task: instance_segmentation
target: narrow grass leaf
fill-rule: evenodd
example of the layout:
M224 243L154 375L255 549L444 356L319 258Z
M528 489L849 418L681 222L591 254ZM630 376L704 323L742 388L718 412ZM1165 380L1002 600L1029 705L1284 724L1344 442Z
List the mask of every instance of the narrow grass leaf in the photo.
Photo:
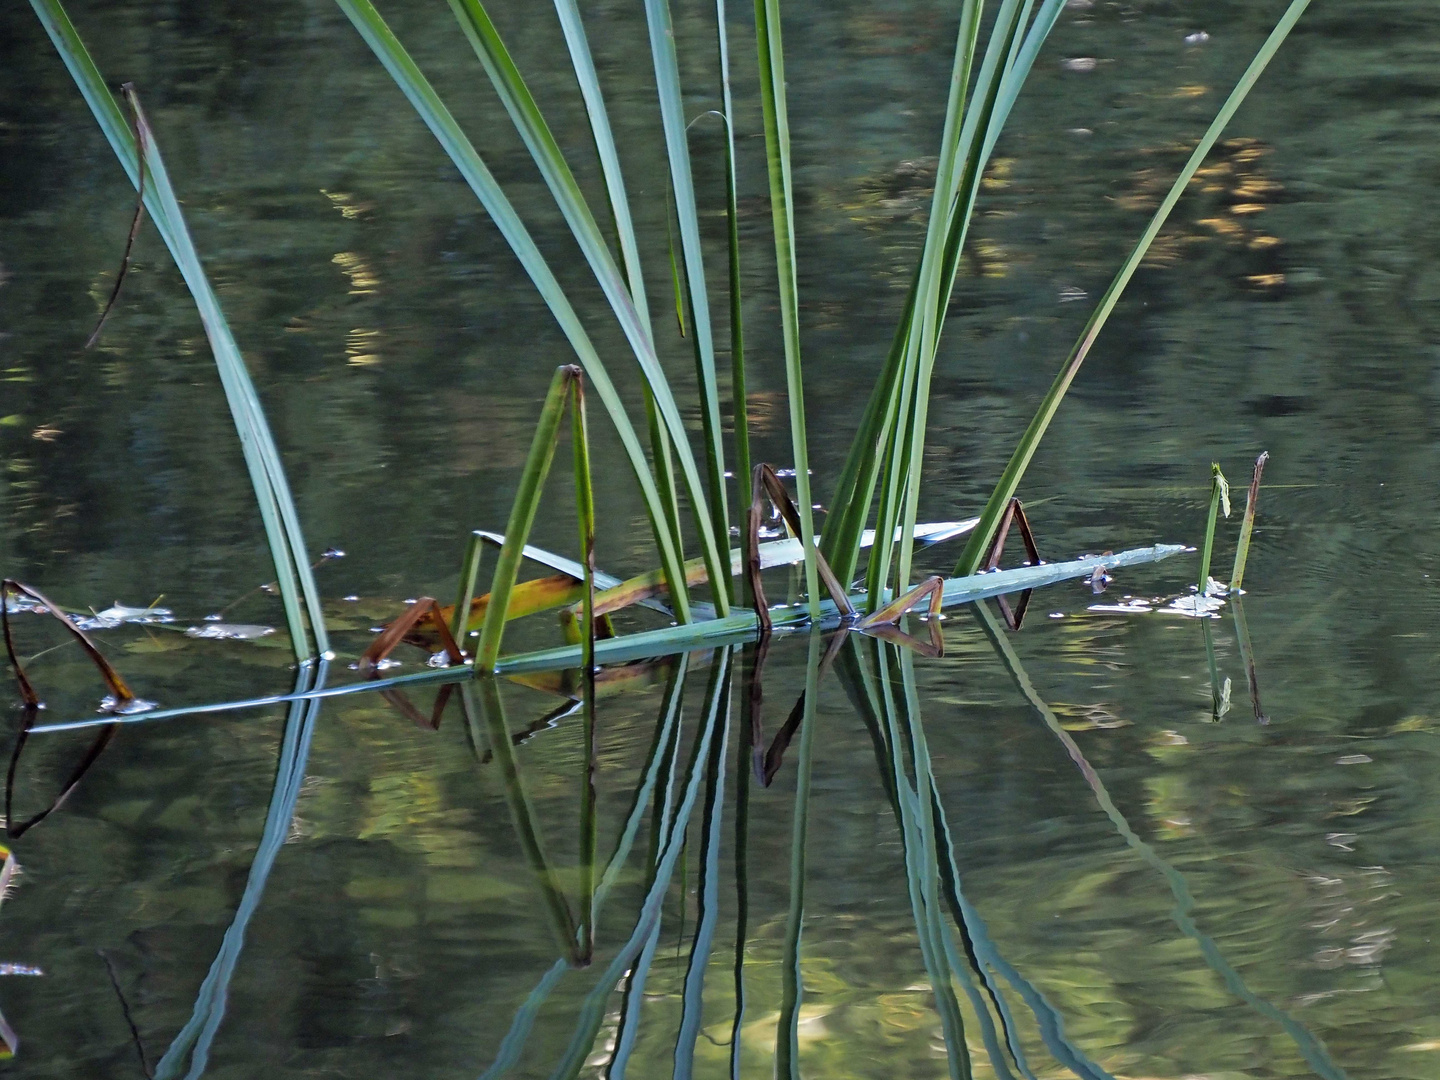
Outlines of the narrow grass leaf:
M1311 0L1293 0L1252 61L1200 141L1116 277L1106 291L1022 437L981 514L981 521L956 564L955 574L963 575L975 572L1006 505L1015 492L1063 398L1138 267L1197 170L1308 6Z
M798 277L795 246L793 181L779 0L755 0L756 33L768 176L778 280L792 444L798 502L802 525L800 537L805 550L805 590L812 617L818 617L820 597L815 547L799 332Z
M1268 452L1263 452L1257 458L1247 496L1247 500L1229 586L1231 592L1238 592L1241 588L1249 552L1256 513L1258 508L1258 496L1263 471L1269 456Z
M320 600L309 562L300 525L279 455L245 363L188 232L178 200L138 98L130 94L140 145L59 0L31 0L31 4L131 181L142 192L144 203L194 298L211 346L260 510L297 659L303 660L330 651ZM302 601L314 639L313 650L305 628Z

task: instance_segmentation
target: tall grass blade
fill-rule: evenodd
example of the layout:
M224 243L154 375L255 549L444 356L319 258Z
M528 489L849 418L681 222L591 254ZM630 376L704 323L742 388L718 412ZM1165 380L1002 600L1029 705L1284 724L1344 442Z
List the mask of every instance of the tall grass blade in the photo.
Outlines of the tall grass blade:
M581 957L588 963L594 948L595 871L597 838L596 751L596 688L594 650L596 637L595 602L595 561L596 523L584 387L580 377L570 381L574 473L580 546L584 568L584 593L581 612L583 753L582 797L580 818L579 947Z
M369 0L336 0L470 185L530 277L576 353L617 430L642 492L668 579L681 581L681 541L668 529L665 506L619 394L570 301L516 211L453 116ZM716 607L728 613L728 590L723 592L722 564L703 483L686 439L683 420L655 353L648 325L641 324L626 281L619 272L571 173L526 90L524 97L506 71L501 71L502 99L516 122L622 327L642 369L675 450L696 520L703 555L711 569ZM477 0L466 0L460 11L484 59L499 40L481 33ZM689 603L678 588L674 600L677 619L690 621Z
M985 553L1000 517L1019 484L1063 398L1138 267L1197 170L1308 6L1311 0L1293 0L1256 55L1200 141L1118 274L1106 291L1022 437L980 516L981 520L956 564L955 574L962 575L973 573Z
M722 114L725 130L727 255L731 365L731 388L735 454L735 477L741 478L739 490L743 492L743 478L752 475L745 362L741 268L739 234L738 187L730 64L726 0L716 0L718 64L721 82ZM743 578L735 583L732 600L738 605L747 601Z
M1229 586L1230 591L1237 592L1241 589L1250 547L1255 518L1258 507L1258 496L1263 471L1269 456L1268 452L1262 452L1257 458L1247 496L1247 500Z
M598 76L576 0L554 0L575 76L580 88L605 187L607 202L621 252L621 270L636 312L636 322L649 333L651 322L638 244L620 160ZM642 389L653 463L670 536L682 536L672 450L669 437L648 381ZM679 582L670 581L672 591L679 590Z
M780 0L754 0L762 108L785 358L787 391L797 493L802 525L800 537L805 550L805 590L812 619L818 617L820 597L816 560L799 330L798 273L795 246L793 185L780 8Z
M323 614L299 521L280 458L246 365L191 239L151 129L134 93L129 93L141 147L59 0L31 0L31 4L131 181L143 195L143 201L195 300L208 338L239 438L273 559L288 626L297 658L301 661L330 652ZM313 636L312 648L302 604Z
M721 557L728 561L730 528L725 478L725 460L720 413L720 396L697 203L692 171L670 0L644 0L672 188L693 331L712 526ZM716 591L729 588L729 582L716 582Z
M945 311L938 306L945 251L964 156L966 130L975 146L980 113L974 109L964 112L979 29L980 2L967 0L962 9L946 109L936 181L917 278L917 300L909 310L911 322L906 329L900 391L889 439L888 468L882 483L877 531L887 538L901 520L913 522L923 455L930 377ZM874 595L888 582L892 544L873 548L868 590ZM996 54L995 42L1007 33L1014 33L1020 0L1004 0L993 27L991 54ZM895 577L896 592L904 592L910 585L910 531L902 527ZM988 54L978 80L977 92L983 94L994 79L992 56Z

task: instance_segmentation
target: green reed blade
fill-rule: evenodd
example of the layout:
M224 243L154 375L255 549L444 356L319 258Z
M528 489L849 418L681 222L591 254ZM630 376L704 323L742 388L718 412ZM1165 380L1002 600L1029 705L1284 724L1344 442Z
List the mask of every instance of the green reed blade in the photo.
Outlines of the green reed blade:
M596 697L594 653L596 633L594 613L595 581L595 512L587 421L583 381L577 377L570 384L575 487L580 546L585 571L581 637L582 652L583 738L582 794L580 820L579 938L578 945L581 957L588 962L594 950L597 829L596 764Z
M731 369L731 388L736 466L734 475L739 479L752 475L744 347L743 314L739 231L738 190L734 126L734 110L731 85L726 0L716 0L718 62L721 82L722 118L725 129L726 203ZM738 604L749 603L748 579L742 576L735 581L732 599ZM743 492L743 478L739 488Z
M638 322L648 329L650 320L638 245L618 152L598 76L576 0L555 0L555 5L569 53L572 67L581 91L606 190L607 198L619 241L625 278L635 306Z
M882 460L882 442L891 428L899 386L899 374L905 354L911 311L916 301L919 267L918 262L903 312L881 372L851 444L831 501L820 549L842 582L853 581L861 547L860 540L868 519Z
M940 339L958 271L958 256L964 245L985 169L1010 111L1005 102L1013 102L1031 71L1033 60L1063 5L1063 0L1048 0L1028 32L1024 32L1033 1L1005 0L996 18L971 98L953 150L948 141L953 128L948 122L932 213L921 271L921 291L916 312L920 322L910 330L910 342L917 351L915 370L914 417L909 423L911 445L906 452L907 490L904 497L903 534L911 537L918 515L931 383ZM967 10L962 22L957 52L955 80L968 79L978 35L979 13ZM897 560L896 588L909 587L911 546L903 543ZM957 111L963 97L953 101Z
M1250 547L1255 518L1258 507L1258 496L1263 471L1269 456L1268 452L1262 452L1256 460L1251 482L1247 494L1247 500L1229 586L1231 592L1238 592L1241 588Z
M1252 61L1204 135L1116 277L1110 284L1017 446L981 514L981 520L956 564L955 574L972 574L979 566L1005 508L1015 492L1063 398L1136 270L1201 164L1308 6L1311 0L1293 0Z
M779 0L755 0L756 34L769 187L778 278L778 292L784 344L787 391L798 504L802 526L801 540L805 550L805 590L812 617L818 616L820 592L815 556L815 541L809 468L799 330L798 277L795 247L793 181Z
M694 338L712 527L720 553L728 562L730 531L718 379L696 195L691 165L674 30L669 0L644 0L652 57L680 238L680 246ZM717 582L714 592L729 591L729 582Z
M585 108L605 187L608 208L618 239L621 256L621 270L636 312L636 322L648 332L651 324L638 244L620 160L598 76L576 0L555 0L555 6ZM669 436L656 408L653 392L647 380L643 387L644 405L656 478L670 536L682 537L673 459ZM667 580L672 592L684 590L677 581Z
M491 584L490 598L475 655L474 666L477 671L490 672L494 670L504 632L510 595L513 590L526 543L543 495L544 484L554 456L571 383L579 377L579 369L563 365L555 373L543 404L505 530L505 539L498 557ZM587 604L593 605L593 571L587 566ZM581 655L593 655L593 630Z
M206 330L259 507L296 656L303 661L330 651L320 602L297 513L274 440L242 356L194 246L153 134L145 135L144 202L191 293ZM139 183L140 169L135 136L59 0L31 0L31 4L133 185ZM137 98L130 97L141 132L150 132ZM305 613L308 617L315 648L306 632Z
M666 529L664 506L625 408L573 306L518 215L458 123L369 0L336 0L419 114L478 197L537 288L576 353L619 434L644 496L667 578L682 581L680 539ZM721 582L719 557L702 481L689 448L681 415L650 342L649 327L641 325L624 278L620 275L569 170L548 132L536 109L532 112L515 93L502 95L527 143L535 139L537 162L631 344L676 449L706 561ZM473 0L466 0L461 12L484 52L488 39L471 20ZM679 589L674 599L677 619L690 621L688 601ZM717 606L728 612L728 594L715 593ZM503 68L497 67L503 76L497 86L513 85Z
M1212 463L1212 482L1205 535L1202 543L1198 580L1197 601L1207 595L1214 538L1218 515L1223 503L1224 514L1227 519L1230 514L1229 485L1218 463Z

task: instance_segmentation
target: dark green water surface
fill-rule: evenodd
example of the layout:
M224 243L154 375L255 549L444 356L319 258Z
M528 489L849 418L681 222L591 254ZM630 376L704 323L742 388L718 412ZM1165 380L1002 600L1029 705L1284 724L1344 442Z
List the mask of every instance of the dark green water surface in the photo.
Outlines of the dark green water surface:
M963 1036L945 1025L922 950L881 736L847 694L843 651L769 788L749 780L737 680L718 802L719 849L704 847L705 784L668 892L643 992L598 994L599 1033L578 1047L579 1076L729 1076L739 926L745 994L735 1065L744 1077L923 1078L976 1077L1440 1077L1440 491L1440 9L1427 0L1317 0L1175 214L1073 388L1022 487L1047 557L1201 537L1212 459L1242 488L1261 449L1272 453L1246 585L1257 708L1230 608L1210 628L1230 707L1215 723L1205 638L1195 619L1090 610L1128 595L1175 596L1195 580L1193 555L1123 573L1102 599L1078 582L1039 592L1007 658L969 610L949 616L945 658L894 660L892 689L924 729L967 927L1021 1054L985 1046L1001 1010L956 972ZM420 729L378 695L328 702L302 731L278 708L126 726L59 811L11 844L22 869L0 911L0 962L44 973L0 975L0 1009L20 1048L0 1069L22 1077L138 1077L154 1066L194 1015L205 1052L170 1076L472 1078L491 1067L518 1011L561 955L497 765L453 703L438 731ZM466 530L502 527L550 371L570 359L563 338L473 196L336 7L317 1L206 4L76 0L71 12L108 79L136 83L277 435L311 546L347 552L318 571L335 619L334 681L407 597L451 597ZM141 696L167 706L288 691L296 679L284 640L200 642L174 632L224 610L228 622L283 625L259 520L201 323L156 234L144 231L122 300L95 350L80 349L111 289L134 195L27 4L0 9L0 570L75 610L160 601L177 623L100 631L96 638ZM1097 297L1282 4L1094 0L1069 5L991 164L935 374L923 517L941 521L974 515ZM955 4L785 3L812 469L825 500L893 329L920 243L953 43ZM631 393L637 381L580 257L444 4L394 0L382 9L456 110L542 243ZM689 351L670 318L664 162L640 3L584 4L635 199L662 352L698 430ZM746 307L756 459L790 464L749 6L734 5ZM560 1067L591 993L637 924L658 832L646 808L634 850L603 911L593 965L561 975L538 1010L509 1075L549 1077ZM667 672L653 670L599 704L597 781L602 859L620 833L657 730ZM582 730L573 716L542 728L515 751L559 888L574 890ZM549 5L510 2L494 14L583 181L597 192L587 130ZM643 506L597 410L600 566L622 576L652 565ZM42 809L62 788L93 733L33 737L17 770L12 823ZM52 721L94 715L102 689L84 657L67 646L28 665ZM712 7L673 3L692 114L716 107ZM691 134L715 283L724 283L722 141L715 121ZM776 641L763 677L767 746L805 683L805 637ZM701 725L711 655L692 659L674 782L677 805ZM534 540L573 553L575 532L566 477L555 477ZM697 927L714 937L694 1025L676 1043ZM512 729L535 723L563 699L507 682L502 691ZM314 740L279 788L296 799L259 849L281 752ZM787 1012L787 927L804 882L798 1002ZM15 616L25 656L63 641L51 622ZM794 861L797 779L809 775L803 873ZM946 897L931 895L943 937L966 952ZM19 730L18 694L5 676L0 726ZM507 645L558 641L543 618ZM1237 525L1223 525L1216 567L1228 570ZM948 572L954 550L921 561Z

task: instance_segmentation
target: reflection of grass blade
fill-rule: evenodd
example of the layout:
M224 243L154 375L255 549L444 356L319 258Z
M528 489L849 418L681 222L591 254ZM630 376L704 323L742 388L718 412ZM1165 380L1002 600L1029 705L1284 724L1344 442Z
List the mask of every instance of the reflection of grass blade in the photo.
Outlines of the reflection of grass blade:
M555 874L544 851L541 836L520 770L498 689L494 679L483 678L478 681L478 693L492 753L502 772L506 795L519 841L539 887L550 926L563 953L577 964L583 958L578 946L578 930L574 916L558 886ZM468 693L462 699L468 707L470 703Z
M230 982L243 947L246 928L261 900L270 872L289 832L305 771L320 702L313 699L294 702L286 723L274 787L262 834L237 911L197 996L191 1018L171 1044L155 1069L155 1080L175 1080L187 1059L191 1064L185 1080L194 1080L206 1072L209 1050L225 1014ZM317 667L301 667L296 690L322 685L327 671L324 661Z
M935 859L948 870L942 881L945 899L951 908L955 924L963 936L968 960L982 980L1003 1028L1012 1057L1025 1080L1035 1080L1026 1060L1011 1013L992 973L992 968L1013 985L1034 1015L1043 1041L1059 1062L1085 1080L1114 1080L1068 1041L1061 1018L1050 1003L1002 957L990 939L984 922L963 893L954 854L954 843L942 803L932 778L929 783L934 819ZM871 674L859 655L860 639L856 639L856 651L841 669L848 694L870 730L883 780L898 820L903 821L899 792L910 790L908 782L892 768L893 749L887 723L882 731L882 677ZM952 971L960 978L981 1022L981 1034L998 1075L1003 1076L1005 1067L988 1011L964 973L965 964L948 932L941 938ZM887 646L875 643L882 656L881 673L890 671L883 660ZM907 696L916 701L912 687L907 683ZM902 682L907 669L901 668ZM908 669L913 680L913 664Z
M1039 695L1005 636L983 603L973 609L1016 686L1062 745L1081 773L1103 811L1129 846L1149 865L1164 877L1176 902L1172 917L1185 935L1195 941L1207 963L1218 973L1229 989L1259 1014L1275 1021L1286 1031L1310 1066L1325 1080L1344 1080L1345 1074L1330 1058L1324 1048L1312 1034L1285 1012L1254 993L1224 957L1213 940L1200 930L1193 917L1195 902L1184 877L1136 833L1116 806L1100 778L1052 710Z
M592 918L598 918L605 901L627 861L661 770L666 748L671 744L680 718L680 707L688 658L683 657L673 670L664 695L654 738L640 784L636 789L626 822L595 893ZM562 957L544 976L517 1011L510 1027L497 1050L496 1059L479 1080L498 1080L512 1068L518 1060L541 1008L571 964ZM470 710L469 715L478 717L478 710Z
M875 646L889 760L888 781L896 796L896 812L900 823L911 904L919 944L940 1015L951 1077L968 1078L972 1073L961 1016L943 940L947 935L940 922L939 884L933 821L932 777L928 765L928 753L918 711L918 699L913 692L913 657L901 651L897 658L887 644L877 641ZM976 1011L985 1020L984 1035L998 1072L1004 1069L1003 1058L998 1055L987 1013L981 1004ZM903 708L897 704L893 689L896 658L905 692ZM905 771L905 747L915 765L915 784L911 783ZM900 728L902 713L906 730Z
M278 453L249 373L193 244L160 153L137 99L129 94L145 155L143 201L193 296L211 346L253 486L272 555L294 649L301 660L330 651L323 616L298 517ZM131 182L138 185L142 174L134 135L59 0L30 0ZM310 647L301 610L302 599L314 637L314 652Z
M703 990L719 914L719 856L722 843L721 830L725 800L724 781L730 730L730 713L726 711L721 739L713 747L708 766L706 799L701 834L700 878L697 893L699 914L684 985L682 1018L676 1045L673 1076L678 1080L688 1080L692 1073L695 1047L703 1017Z
M796 487L802 527L800 537L804 547L806 592L811 615L818 618L820 593L817 573L800 348L798 301L798 276L795 247L793 186L780 12L780 0L755 0L756 31L770 196L776 258Z
M736 898L733 979L735 1003L730 1036L730 1080L740 1080L741 1034L746 1008L744 968L748 931L748 811L752 755L754 750L752 717L758 669L763 663L763 651L769 646L767 637L759 643L745 647L742 707L736 763L736 780L734 865Z
M604 1019L606 1004L616 985L636 962L641 950L659 921L662 907L680 854L716 732L722 725L722 714L728 715L731 653L728 649L717 653L707 686L705 713L693 750L683 793L673 819L663 838L653 880L644 901L632 935L612 960L585 1001L573 1036L564 1056L553 1074L555 1080L572 1080L580 1071Z
M1311 1L1294 0L1241 78L1197 146L1137 244L1106 291L1022 437L983 511L980 524L972 534L956 565L956 575L972 574L983 559L1000 517L1015 492L1063 398L1136 270L1201 164Z
M792 827L789 906L787 914L784 961L782 968L782 1004L777 1028L775 1076L795 1080L800 1077L798 1026L803 991L800 945L803 926L810 783L821 663L821 636L816 631L810 637L807 663L800 750L796 766L796 788Z
M1241 597L1237 594L1231 598L1231 610L1236 630L1237 643L1241 659L1246 672L1247 682L1255 720L1261 724L1269 724L1269 718L1264 712L1261 704L1256 667L1248 626Z

